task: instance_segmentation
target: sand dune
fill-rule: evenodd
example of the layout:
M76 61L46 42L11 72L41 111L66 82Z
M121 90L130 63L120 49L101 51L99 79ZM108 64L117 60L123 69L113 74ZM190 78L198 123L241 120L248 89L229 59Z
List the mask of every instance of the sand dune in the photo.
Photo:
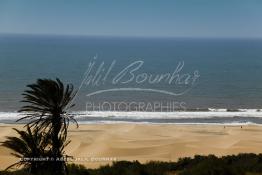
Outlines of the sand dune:
M242 152L251 153L258 153L262 152L262 126L243 126L243 129L238 126L228 126L225 128L219 125L215 126L211 125L169 125L129 124L93 124L91 125L81 125L77 130L74 126L70 126L69 137L72 141L66 149L67 154L74 156L75 160L74 163L79 163L93 168L103 164L107 164L112 162L112 160L137 160L144 162L152 160L171 161L176 161L179 157L192 156L199 154L203 155L214 154L220 156L230 154L237 154ZM11 156L9 150L1 146L0 147L0 169L3 169L12 163L14 163L17 159ZM11 136L16 133L10 129L14 127L22 129L22 126L16 125L0 125L0 141L4 140L6 136Z

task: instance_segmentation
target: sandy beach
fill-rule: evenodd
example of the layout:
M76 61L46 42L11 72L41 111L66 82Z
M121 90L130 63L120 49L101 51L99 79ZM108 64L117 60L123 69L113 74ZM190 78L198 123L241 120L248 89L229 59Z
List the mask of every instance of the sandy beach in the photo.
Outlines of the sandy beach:
M218 156L242 153L258 153L262 152L262 127L257 125L242 126L243 128L239 126L232 126L214 125L198 125L150 124L88 124L82 125L77 129L75 126L70 126L69 135L71 142L66 149L67 154L74 156L75 160L74 163L82 164L90 168L94 168L100 165L111 163L114 160L138 160L144 162L152 160L167 161L176 161L179 157L192 156L198 154L203 155L214 154ZM11 156L9 150L0 145L0 169L4 169L9 165L17 161L15 157ZM4 141L6 136L13 136L16 134L11 128L22 128L22 125L0 125L0 141Z

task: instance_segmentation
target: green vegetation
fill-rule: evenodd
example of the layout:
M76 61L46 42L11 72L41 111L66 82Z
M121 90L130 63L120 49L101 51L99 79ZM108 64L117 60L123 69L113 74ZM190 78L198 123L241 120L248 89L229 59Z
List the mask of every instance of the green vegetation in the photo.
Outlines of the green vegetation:
M45 133L41 133L36 129L32 132L30 128L31 127L27 127L27 131L20 131L16 129L13 129L18 133L19 137L7 137L7 139L2 145L12 150L13 151L12 155L22 160L6 168L8 169L17 166L17 167L22 166L27 169L30 169L31 172L36 172L38 168L39 169L45 169L47 165L48 166L46 162L40 161L34 161L30 160L24 161L24 159L38 157L36 158L44 157L48 157L50 156L47 147L48 149L49 142L46 137Z
M193 158L183 158L176 162L149 162L145 164L142 164L137 161L131 162L127 161L123 161L115 162L110 166L109 165L103 166L97 169L88 169L81 165L71 164L67 165L69 175L262 175L262 154L257 155L255 154L241 154L237 155L225 156L219 158L213 155L205 156L196 156ZM26 170L22 168L22 170L11 172L4 171L0 172L0 175L34 175L32 174L28 174Z
M66 160L67 156L64 151L64 149L70 142L67 138L67 132L70 120L77 123L73 116L67 113L68 109L74 106L72 103L75 93L71 84L65 85L58 79L54 80L46 79L38 79L36 83L28 85L28 89L24 91L23 96L25 100L21 101L27 103L19 111L26 115L17 121L23 120L28 123L24 126L28 129L25 131L16 130L20 137L7 137L7 139L2 145L14 151L13 155L23 159L7 168L22 165L27 172L36 175L46 173L53 175L61 175L68 174ZM44 159L48 160L43 161Z

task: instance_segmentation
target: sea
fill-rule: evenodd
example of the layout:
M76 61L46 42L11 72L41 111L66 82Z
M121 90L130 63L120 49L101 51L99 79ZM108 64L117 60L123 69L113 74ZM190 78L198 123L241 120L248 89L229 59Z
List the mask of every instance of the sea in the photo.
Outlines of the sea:
M34 35L10 34L0 34L0 123L13 123L24 115L17 112L25 103L21 102L23 98L22 94L24 90L28 89L27 85L34 83L40 78L54 79L58 78L66 84L72 84L77 93L72 103L77 104L67 112L74 115L79 123L141 123L156 124L160 123L171 124L212 124L231 125L262 124L262 39L246 38L161 38L90 36Z

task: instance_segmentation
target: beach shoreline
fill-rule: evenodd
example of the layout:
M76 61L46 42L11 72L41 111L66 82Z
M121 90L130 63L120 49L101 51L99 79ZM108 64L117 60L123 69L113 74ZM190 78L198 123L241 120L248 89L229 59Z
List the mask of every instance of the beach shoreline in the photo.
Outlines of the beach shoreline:
M143 163L153 160L156 161L176 161L180 158L185 157L192 157L195 155L206 155L213 154L220 157L220 156L244 153L261 153L262 141L262 125L234 125L204 125L198 124L193 125L171 124L146 124L124 123L118 123L116 124L80 124L79 129L74 125L70 125L68 135L71 142L66 149L66 153L74 157L70 162L83 165L89 168L96 168L102 165L110 164L114 161L126 160L130 161L137 160ZM11 155L9 149L0 146L0 170L4 169L13 163L15 163L18 159ZM4 141L6 136L15 136L15 132L11 128L23 129L23 125L11 124L0 124L0 142Z

